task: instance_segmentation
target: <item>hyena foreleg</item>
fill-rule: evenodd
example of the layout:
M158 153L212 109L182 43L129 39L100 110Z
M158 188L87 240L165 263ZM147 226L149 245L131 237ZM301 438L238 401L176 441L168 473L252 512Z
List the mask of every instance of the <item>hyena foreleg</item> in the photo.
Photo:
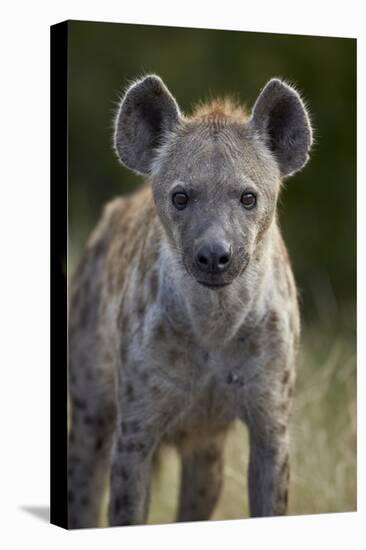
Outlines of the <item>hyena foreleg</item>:
M167 400L159 399L159 386L147 383L141 384L141 371L135 366L131 372L124 371L118 393L118 412L112 454L109 513L109 522L111 526L122 525L133 525L146 523L149 504L149 493L151 468L153 456L160 443L165 431L176 415L177 402L169 399L169 392L167 392Z
M219 498L221 491L223 479L223 454L224 436L220 435L215 437L206 438L190 447L181 449L182 463L180 497L177 521L201 521L210 519Z
M257 517L283 515L287 513L290 469L289 462L289 412L293 387L292 379L285 370L284 378L292 380L285 383L280 391L267 389L261 395L256 397L256 404L252 406L246 420L249 429L250 451L248 477L250 516ZM275 383L272 389L277 387Z
M71 423L68 446L68 500L69 528L91 528L99 526L101 501L107 483L110 460L110 455L115 418L115 404L111 400L113 396L113 388L108 387L98 388L89 383L80 391L71 388Z

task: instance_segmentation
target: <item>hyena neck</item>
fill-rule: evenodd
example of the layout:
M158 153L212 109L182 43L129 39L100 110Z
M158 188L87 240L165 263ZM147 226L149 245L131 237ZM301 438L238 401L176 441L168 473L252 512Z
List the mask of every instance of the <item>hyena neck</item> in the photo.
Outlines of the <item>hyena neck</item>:
M212 346L216 344L220 346L232 340L239 331L248 326L252 327L261 321L269 309L271 304L273 291L273 259L274 241L280 239L278 227L273 223L273 228L263 241L252 258L246 270L227 287L218 290L207 288L201 285L186 271L175 250L171 248L168 242L164 242L161 248L159 262L160 267L159 274L160 289L159 298L162 310L170 322L178 330L188 333L202 343Z

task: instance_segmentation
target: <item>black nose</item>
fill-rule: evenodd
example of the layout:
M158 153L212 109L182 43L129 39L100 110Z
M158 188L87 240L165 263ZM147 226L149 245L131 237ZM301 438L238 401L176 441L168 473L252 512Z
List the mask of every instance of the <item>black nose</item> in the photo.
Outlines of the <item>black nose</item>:
M223 240L219 242L206 242L200 245L196 253L196 262L197 266L202 272L209 273L224 273L229 267L232 255L231 246Z

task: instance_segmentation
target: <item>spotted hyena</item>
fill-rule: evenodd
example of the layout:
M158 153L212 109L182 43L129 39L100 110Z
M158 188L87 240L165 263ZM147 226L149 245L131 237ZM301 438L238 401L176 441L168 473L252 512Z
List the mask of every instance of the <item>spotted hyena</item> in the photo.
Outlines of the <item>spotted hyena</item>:
M277 78L269 81L258 97L250 114L229 100L218 100L199 106L191 116L184 116L160 77L150 75L134 83L123 97L115 123L115 149L124 166L148 177L142 190L109 203L89 240L72 282L69 327L69 382L71 409L68 467L69 527L97 527L102 493L110 479L109 525L142 524L147 519L152 458L163 441L175 445L181 457L181 486L177 517L178 521L205 520L211 516L222 488L223 449L228 428L238 418L248 426L250 441L248 479L250 516L280 515L286 513L289 481L288 420L293 391L300 326L296 289L286 247L281 236L276 211L282 180L306 164L312 141L312 131L303 101L292 87Z

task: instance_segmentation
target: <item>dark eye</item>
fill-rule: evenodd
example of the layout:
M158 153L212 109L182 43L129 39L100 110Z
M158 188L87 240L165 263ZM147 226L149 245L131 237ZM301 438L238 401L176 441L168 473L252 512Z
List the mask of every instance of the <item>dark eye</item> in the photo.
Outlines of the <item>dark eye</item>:
M243 193L240 200L244 207L249 210L254 208L256 204L257 200L256 196L254 193L250 192L245 192L247 193Z
M183 192L175 192L172 197L172 201L175 207L179 210L183 210L186 206L188 202L189 198L187 194Z

